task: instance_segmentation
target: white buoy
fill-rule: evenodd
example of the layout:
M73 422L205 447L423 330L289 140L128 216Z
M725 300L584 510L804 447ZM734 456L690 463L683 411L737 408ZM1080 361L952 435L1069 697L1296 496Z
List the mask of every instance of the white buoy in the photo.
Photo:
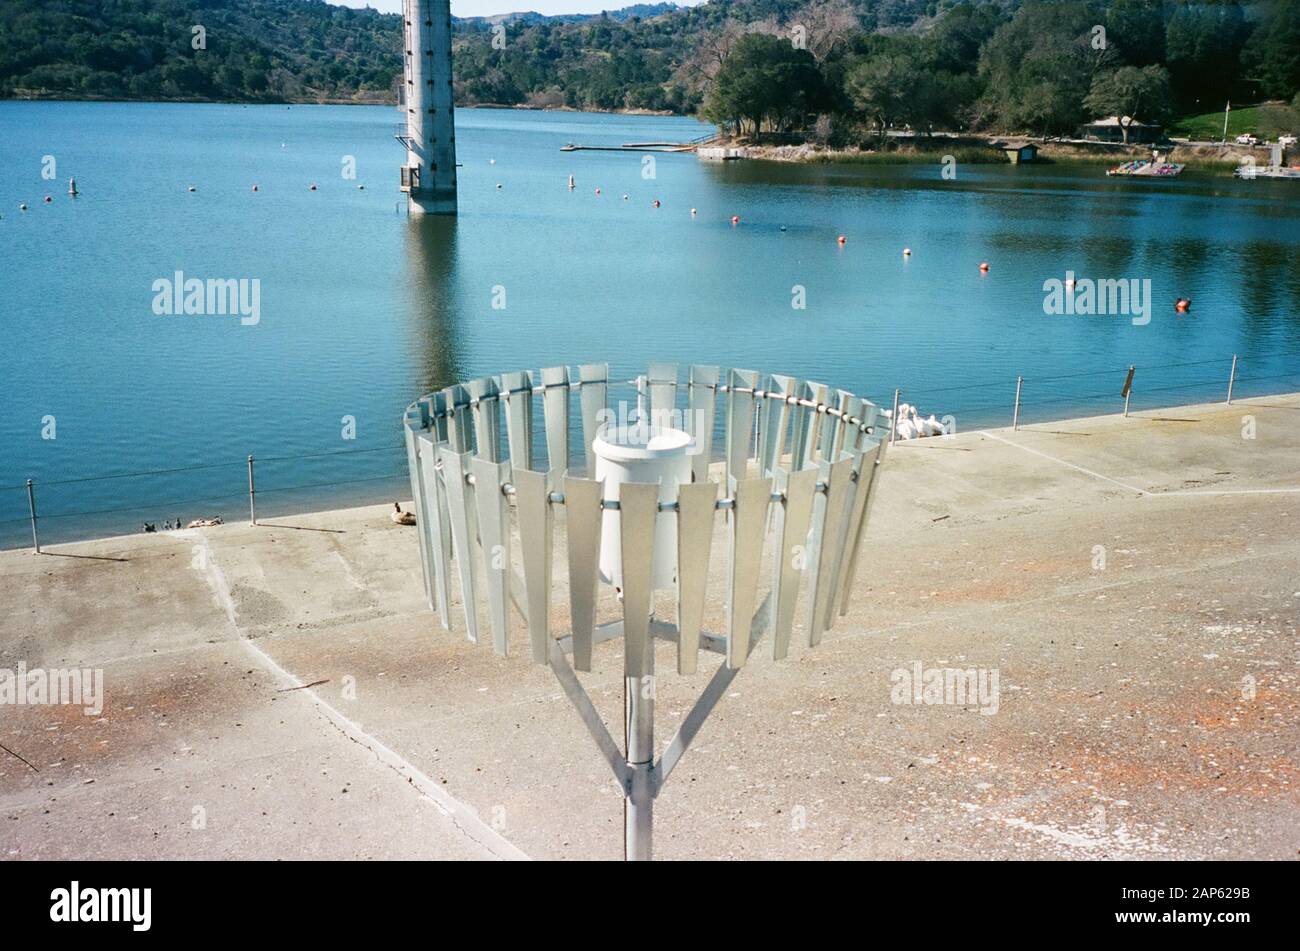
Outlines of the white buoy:
M75 177L70 177L68 194L74 197L79 194L76 183Z
M575 188L575 181L574 177L571 173L568 177L568 188L571 190Z

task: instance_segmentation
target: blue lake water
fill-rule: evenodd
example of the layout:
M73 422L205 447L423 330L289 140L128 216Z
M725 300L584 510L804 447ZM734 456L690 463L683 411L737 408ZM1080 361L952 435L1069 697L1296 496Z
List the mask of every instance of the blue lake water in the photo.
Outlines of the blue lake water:
M457 112L461 213L457 219L408 219L396 186L402 150L392 137L397 111L385 108L0 102L0 548L28 544L26 478L35 480L43 541L132 532L145 520L246 515L246 455L256 454L260 512L272 514L406 497L400 413L415 396L477 374L606 360L630 377L652 360L721 364L804 376L888 403L896 386L925 413L952 414L961 428L1009 423L1016 375L1023 375L1027 420L1117 411L1126 366L1136 364L1135 407L1222 398L1233 353L1240 354L1238 394L1292 391L1300 381L1300 185L1193 175L1162 182L1113 181L1095 166L959 166L952 181L936 165L853 167L701 162L691 155L655 155L651 179L641 153L558 151L566 141L592 145L695 138L708 128L688 119L479 110ZM1149 279L1155 308L1142 327L1126 316L1044 315L1044 282L1071 269L1080 277ZM259 280L261 320L250 326L231 316L157 316L153 283L180 271L187 277ZM179 471L125 478L97 477L162 469ZM1195 302L1186 316L1173 311L1178 296ZM54 181L41 177L47 155L56 161ZM795 285L804 288L806 308L792 308ZM344 416L355 419L355 439L343 439ZM83 194L65 195L72 174Z

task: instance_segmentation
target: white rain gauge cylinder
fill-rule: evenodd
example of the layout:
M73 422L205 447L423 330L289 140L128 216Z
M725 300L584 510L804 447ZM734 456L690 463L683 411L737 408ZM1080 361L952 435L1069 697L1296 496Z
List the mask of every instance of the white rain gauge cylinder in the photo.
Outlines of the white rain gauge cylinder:
M604 430L593 442L592 448L596 459L595 479L604 485L604 499L607 504L602 515L600 570L602 580L621 590L623 585L620 521L617 505L620 487L624 482L659 484L659 503L672 504L677 498L679 484L691 482L691 435L678 429L634 424ZM655 590L671 588L675 581L676 557L676 526L674 512L664 511L658 514L654 537L652 585Z

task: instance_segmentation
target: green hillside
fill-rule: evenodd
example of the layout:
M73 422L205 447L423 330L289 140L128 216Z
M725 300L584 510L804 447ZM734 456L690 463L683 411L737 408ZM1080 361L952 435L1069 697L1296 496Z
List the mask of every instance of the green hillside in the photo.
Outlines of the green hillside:
M1120 113L1158 122L1225 101L1292 100L1300 86L1300 0L712 0L694 8L648 6L611 15L544 17L535 14L455 21L455 90L458 103L694 112L747 132L810 132L823 141L849 140L893 128L1069 133L1089 118ZM308 0L0 0L0 96L201 100L393 102L400 68L400 17ZM1271 113L1250 119L1261 130Z

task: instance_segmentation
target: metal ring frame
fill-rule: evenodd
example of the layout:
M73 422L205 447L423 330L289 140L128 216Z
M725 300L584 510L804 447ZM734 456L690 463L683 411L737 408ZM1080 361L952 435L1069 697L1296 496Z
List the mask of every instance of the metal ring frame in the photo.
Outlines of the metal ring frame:
M550 665L626 792L628 858L649 858L652 802L710 711L769 629L774 660L787 657L802 583L807 579L803 628L808 646L816 646L836 615L846 614L879 467L886 447L876 405L846 391L786 376L695 364L680 382L677 364L655 363L633 381L611 381L608 364L556 367L484 377L426 395L406 408L404 427L427 601L449 630L453 564L470 641L480 640L480 599L486 603L494 650L507 654L511 604L527 626L533 662ZM660 501L660 485L621 483L618 499L604 499L603 484L594 480L593 441L611 417L611 389L634 386L634 414L625 400L617 418L667 426L682 410L693 447L690 483L678 485L676 500ZM701 648L726 658L658 761L653 758L653 692L642 687L654 674L654 639L676 642L678 673L694 674ZM590 671L593 644L622 636L627 694L627 751L621 753L573 671ZM596 625L601 525L609 510L618 511L622 551L622 620ZM676 523L676 615L671 622L652 616L652 553L657 525L664 512ZM716 515L726 512L727 629L719 634L702 630ZM558 638L550 629L556 506L564 506L571 631ZM770 589L762 605L757 604L762 558L769 534L774 538ZM509 554L517 537L522 576Z

